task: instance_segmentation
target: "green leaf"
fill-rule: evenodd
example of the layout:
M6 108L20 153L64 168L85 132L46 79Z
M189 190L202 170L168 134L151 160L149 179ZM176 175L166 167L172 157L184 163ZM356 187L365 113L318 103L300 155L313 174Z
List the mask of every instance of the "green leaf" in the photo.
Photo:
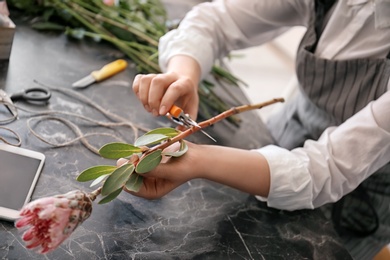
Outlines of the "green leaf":
M153 130L152 130L146 133L145 135L154 134L161 134L169 137L170 138L177 136L177 135L181 132L173 128L158 128Z
M120 188L118 189L102 199L102 200L99 201L98 204L103 204L107 203L111 201L117 197L118 197L121 192L122 192L122 188Z
M144 146L151 145L162 142L163 141L169 139L169 136L168 136L161 134L146 134L140 137L136 140L134 145L137 146Z
M95 166L87 169L80 173L77 178L77 181L82 182L93 180L103 175L106 175L112 173L118 167L114 166L104 165L98 165L100 166Z
M118 189L123 187L124 185L128 180L130 176L134 171L134 167L135 168L133 164L126 164L117 169L108 177L104 183L101 194L103 195L101 196L106 196L112 193Z
M136 167L136 172L139 173L145 173L150 171L157 167L161 161L162 157L162 152L161 150L157 150L153 152L140 159Z
M138 147L129 144L123 143L109 143L100 148L99 153L102 157L110 159L115 159L124 158L129 156L135 153L139 153L142 152L142 149Z
M180 143L180 147L178 151L172 152L165 152L165 150L162 154L162 155L175 157L179 157L185 154L188 150L188 146L185 142L181 140Z
M130 190L131 191L138 192L140 189L143 183L143 177L140 175L136 173L132 173L130 177L128 181L127 181L125 185L126 189Z

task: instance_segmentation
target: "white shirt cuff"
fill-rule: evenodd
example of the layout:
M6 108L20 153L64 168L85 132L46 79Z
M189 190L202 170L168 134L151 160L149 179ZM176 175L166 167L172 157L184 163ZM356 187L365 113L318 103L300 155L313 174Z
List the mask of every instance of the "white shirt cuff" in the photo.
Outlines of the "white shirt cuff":
M263 155L266 159L269 165L270 171L270 189L268 197L266 199L268 206L286 210L294 210L306 208L314 208L312 201L312 184L311 177L308 171L308 167L309 159L303 154L295 154L283 148L273 145L268 145L268 146L255 150ZM256 197L262 201L266 198Z

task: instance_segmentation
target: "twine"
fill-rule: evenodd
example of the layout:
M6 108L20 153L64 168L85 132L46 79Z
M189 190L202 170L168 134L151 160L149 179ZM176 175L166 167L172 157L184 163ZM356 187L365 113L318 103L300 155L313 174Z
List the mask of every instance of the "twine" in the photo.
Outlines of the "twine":
M67 116L83 120L92 124L99 126L110 128L121 126L126 126L132 128L134 135L134 139L135 141L138 137L139 130L146 132L151 130L133 123L129 120L107 110L85 96L73 90L59 87L49 86L34 80L34 82L52 91L61 93L86 104L103 114L106 118L117 122L109 122L96 120L90 117L71 112L59 111L54 110L36 111L32 110L13 104L6 104L14 107L16 109L32 114L27 121L27 127L31 134L41 141L54 147L62 147L71 145L78 141L79 141L89 150L97 154L99 149L90 144L87 138L93 136L106 136L111 137L120 142L124 142L122 139L111 133L90 133L84 134L76 124L65 118L60 116ZM44 121L49 121L52 120L59 121L72 130L76 137L67 141L62 142L54 142L37 133L32 126L32 122L36 122L35 126ZM8 128L6 129L19 138L19 147L21 143L20 135ZM0 139L1 141L8 142L1 138Z
M13 146L17 146L17 147L21 146L21 142L22 144L21 138L18 133L17 133L11 129L7 127L1 126L0 125L0 129L2 129L7 131L14 135L14 137L17 141L17 143L10 142L6 139L0 136L0 141L4 142L5 143Z
M14 121L19 118L18 117L16 113L15 115L11 110L11 108L15 108L15 105L12 103L7 102L7 101L2 100L1 99L0 104L3 104L9 111L10 115L11 116L5 119L1 119L0 121L0 125L6 124L10 123Z

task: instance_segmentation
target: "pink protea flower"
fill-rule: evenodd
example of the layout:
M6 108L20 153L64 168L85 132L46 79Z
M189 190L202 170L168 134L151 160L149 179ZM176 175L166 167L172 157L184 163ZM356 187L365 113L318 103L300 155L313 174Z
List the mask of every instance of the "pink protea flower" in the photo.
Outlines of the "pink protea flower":
M23 207L20 213L21 218L14 224L18 229L27 228L22 237L25 242L28 249L39 248L37 252L44 254L55 250L64 240L68 238L75 229L84 221L89 217L92 211L92 202L94 198L81 191L72 191L62 195L58 195L53 197L49 197L38 199L29 203Z

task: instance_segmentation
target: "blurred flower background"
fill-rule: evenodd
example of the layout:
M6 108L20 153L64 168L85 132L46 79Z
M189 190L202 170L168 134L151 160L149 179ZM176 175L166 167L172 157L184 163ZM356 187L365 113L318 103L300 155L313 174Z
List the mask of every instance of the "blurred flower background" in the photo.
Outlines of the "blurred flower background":
M176 27L180 21L168 19L166 8L160 0L41 0L9 0L8 4L12 9L23 11L23 16L30 16L31 26L36 29L43 31L61 31L72 37L82 40L87 39L109 43L118 49L134 63L139 73L160 73L158 62L158 42L160 37L170 30ZM209 118L226 110L235 105L239 105L237 100L228 88L232 86L237 87L245 83L231 73L220 62L213 67L209 78L201 82L199 86L200 106L199 115L204 118ZM216 83L222 87L222 92L226 94L223 99L217 94L215 88ZM238 124L239 120L234 117L227 119L234 124Z

